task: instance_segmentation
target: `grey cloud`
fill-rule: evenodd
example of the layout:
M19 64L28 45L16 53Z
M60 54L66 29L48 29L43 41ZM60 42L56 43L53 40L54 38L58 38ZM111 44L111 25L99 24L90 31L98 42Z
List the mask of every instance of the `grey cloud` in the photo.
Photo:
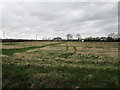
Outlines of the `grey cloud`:
M8 35L8 37L21 38L26 38L33 39L35 38L35 34L37 34L39 39L41 39L44 37L52 38L52 37L56 36L60 36L64 38L67 36L64 36L68 33L75 35L78 33L80 33L82 37L91 36L101 36L109 34L111 32L116 32L118 28L117 27L117 23L118 19L117 14L118 14L117 10L118 8L117 3L93 3L87 3L75 2L77 3L69 2L48 2L44 3L40 2L31 2L23 3L17 2L19 3L10 2L12 3L7 3L4 5L3 18L4 22L3 24L5 28L3 29L7 32L11 32L12 33Z

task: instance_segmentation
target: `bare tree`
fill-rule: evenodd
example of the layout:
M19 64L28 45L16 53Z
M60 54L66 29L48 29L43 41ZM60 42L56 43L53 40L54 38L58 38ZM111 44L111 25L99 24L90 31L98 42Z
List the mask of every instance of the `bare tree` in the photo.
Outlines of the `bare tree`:
M67 36L67 40L69 40L73 38L74 37L70 34L65 35Z
M77 37L80 42L81 36L80 34L79 34L77 34Z

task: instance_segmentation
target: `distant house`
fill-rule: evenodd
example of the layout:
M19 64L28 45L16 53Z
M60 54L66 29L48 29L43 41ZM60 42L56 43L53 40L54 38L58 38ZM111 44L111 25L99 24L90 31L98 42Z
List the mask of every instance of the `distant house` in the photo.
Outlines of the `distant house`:
M84 39L82 39L81 42L84 42Z
M56 37L52 39L55 41L62 41L62 38L60 37Z
M107 37L101 37L100 39L101 41L105 41Z

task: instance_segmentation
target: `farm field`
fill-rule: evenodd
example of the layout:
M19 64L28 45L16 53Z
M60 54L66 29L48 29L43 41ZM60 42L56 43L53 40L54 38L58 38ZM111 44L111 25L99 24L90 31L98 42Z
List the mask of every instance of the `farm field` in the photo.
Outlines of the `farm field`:
M118 42L74 42L70 41L72 42L3 42L2 45L1 50L2 48L2 53L0 56L2 59L2 79L3 77L2 86L4 88L115 88L119 87L118 78Z

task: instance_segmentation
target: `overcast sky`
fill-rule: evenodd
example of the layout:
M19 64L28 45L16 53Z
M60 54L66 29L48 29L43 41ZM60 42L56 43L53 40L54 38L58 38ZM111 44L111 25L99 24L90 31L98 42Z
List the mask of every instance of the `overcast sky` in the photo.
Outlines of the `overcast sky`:
M117 32L118 30L118 3L116 2L93 2L89 3L85 2L59 2L15 2L8 2L10 3L5 3L3 4L2 13L2 28L0 29L1 35L0 33L0 38L2 38L3 33L3 29L6 33L6 38L18 38L31 39L35 39L37 34L38 39L49 38L51 38L59 36L63 38L66 38L66 34L72 34L74 38L76 38L76 34L80 34L82 38L91 36L96 37L106 36L107 35L112 32ZM1 21L0 23L1 25Z

